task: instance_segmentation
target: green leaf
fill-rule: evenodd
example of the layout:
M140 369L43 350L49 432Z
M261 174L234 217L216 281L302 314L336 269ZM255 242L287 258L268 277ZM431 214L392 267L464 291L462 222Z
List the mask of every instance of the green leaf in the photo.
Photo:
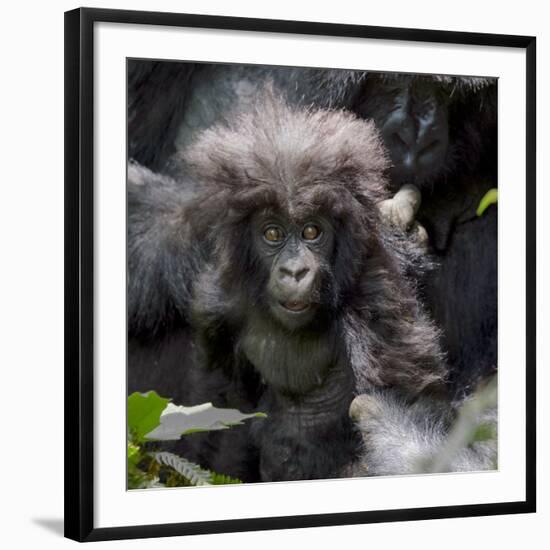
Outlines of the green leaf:
M498 199L498 191L496 188L492 188L484 194L480 202L476 211L477 216L480 217L490 205L497 203Z
M144 394L136 392L128 396L127 405L128 429L137 442L144 440L145 434L155 429L160 423L161 414L168 404L170 399L160 397L155 391L150 391Z
M203 431L210 431L227 429L232 426L242 424L244 420L256 417L265 418L266 414L261 412L246 414L241 412L236 409L216 408L210 402L191 407L177 406L169 402L160 416L160 423L150 432L146 433L145 438L149 440L178 440L181 436Z
M494 425L490 423L482 423L477 426L472 438L472 442L480 442L495 439L497 435Z

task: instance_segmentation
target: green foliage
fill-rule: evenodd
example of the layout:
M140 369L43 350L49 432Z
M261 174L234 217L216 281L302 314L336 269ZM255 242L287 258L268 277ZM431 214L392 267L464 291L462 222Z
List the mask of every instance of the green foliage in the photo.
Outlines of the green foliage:
M150 455L162 466L168 466L189 482L192 485L198 486L203 485L211 485L212 476L210 471L201 469L200 466L188 460L173 453L167 452L157 452Z
M482 216L485 211L489 206L493 204L497 204L498 198L498 190L495 188L491 188L481 199L477 209L476 213L478 217Z
M143 452L140 446L128 441L127 462L128 467L127 472L127 480L128 489L142 489L162 486L159 481L158 472L153 469L146 467L149 458Z
M212 485L236 484L242 483L242 481L236 478L231 477L226 475L213 472L211 472L212 479L211 482Z
M127 454L128 466L137 466L139 462L141 455L141 450L139 446L132 443L128 442Z
M170 399L160 397L155 391L144 393L134 393L128 397L128 436L127 463L128 489L143 489L153 487L172 487L231 484L242 483L238 479L204 469L199 465L189 461L185 458L169 452L148 452L146 444L147 440L173 440L192 433L226 429L241 424L245 420L253 418L266 418L265 414L260 412L247 414L234 409L215 408L211 403L190 407L178 406L170 403Z
M471 442L479 442L492 440L497 438L497 432L495 426L489 423L481 423L475 428L475 432L473 433Z
M170 400L159 396L155 391L150 391L144 394L135 392L128 397L127 404L127 410L128 428L134 439L138 442L145 440L145 435L157 427L160 422L160 417Z

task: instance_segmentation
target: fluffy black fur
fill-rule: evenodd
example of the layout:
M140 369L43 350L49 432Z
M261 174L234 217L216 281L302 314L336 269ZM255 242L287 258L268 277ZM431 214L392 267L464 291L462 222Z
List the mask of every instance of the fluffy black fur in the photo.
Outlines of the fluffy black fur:
M214 405L267 412L268 416L225 433L197 434L184 438L185 454L205 466L250 482L344 476L362 454L361 439L347 413L353 396L379 388L391 388L407 399L443 393L446 373L438 343L438 333L424 313L405 274L411 245L380 222L377 203L389 196L384 174L389 164L374 125L343 112L294 109L271 95L265 100L225 124L206 130L173 161L181 166L179 180L161 177L133 163L129 168L129 272L128 295L129 341L129 392L154 389L187 406L210 400ZM289 328L271 313L269 282L273 275L254 247L253 215L270 211L296 225L317 214L329 220L336 241L329 254L320 257L316 316L304 326Z

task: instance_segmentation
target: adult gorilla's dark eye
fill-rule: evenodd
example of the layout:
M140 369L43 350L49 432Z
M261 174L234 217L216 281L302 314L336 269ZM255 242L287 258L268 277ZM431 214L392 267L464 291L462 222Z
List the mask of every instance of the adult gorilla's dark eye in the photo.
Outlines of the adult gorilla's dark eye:
M318 238L321 232L320 228L317 226L313 224L309 224L304 227L302 234L303 239L306 240L314 240Z
M267 241L272 242L278 242L282 240L283 238L283 233L279 228L272 226L267 228L264 232L264 237Z

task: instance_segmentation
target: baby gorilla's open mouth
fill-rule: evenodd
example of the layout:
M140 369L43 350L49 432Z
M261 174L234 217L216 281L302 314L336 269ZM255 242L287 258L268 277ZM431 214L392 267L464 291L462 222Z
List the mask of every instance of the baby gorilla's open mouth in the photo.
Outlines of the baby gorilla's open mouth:
M310 304L306 302L300 301L288 301L286 302L281 302L281 306L285 309L289 311L297 313L305 311L309 308Z

